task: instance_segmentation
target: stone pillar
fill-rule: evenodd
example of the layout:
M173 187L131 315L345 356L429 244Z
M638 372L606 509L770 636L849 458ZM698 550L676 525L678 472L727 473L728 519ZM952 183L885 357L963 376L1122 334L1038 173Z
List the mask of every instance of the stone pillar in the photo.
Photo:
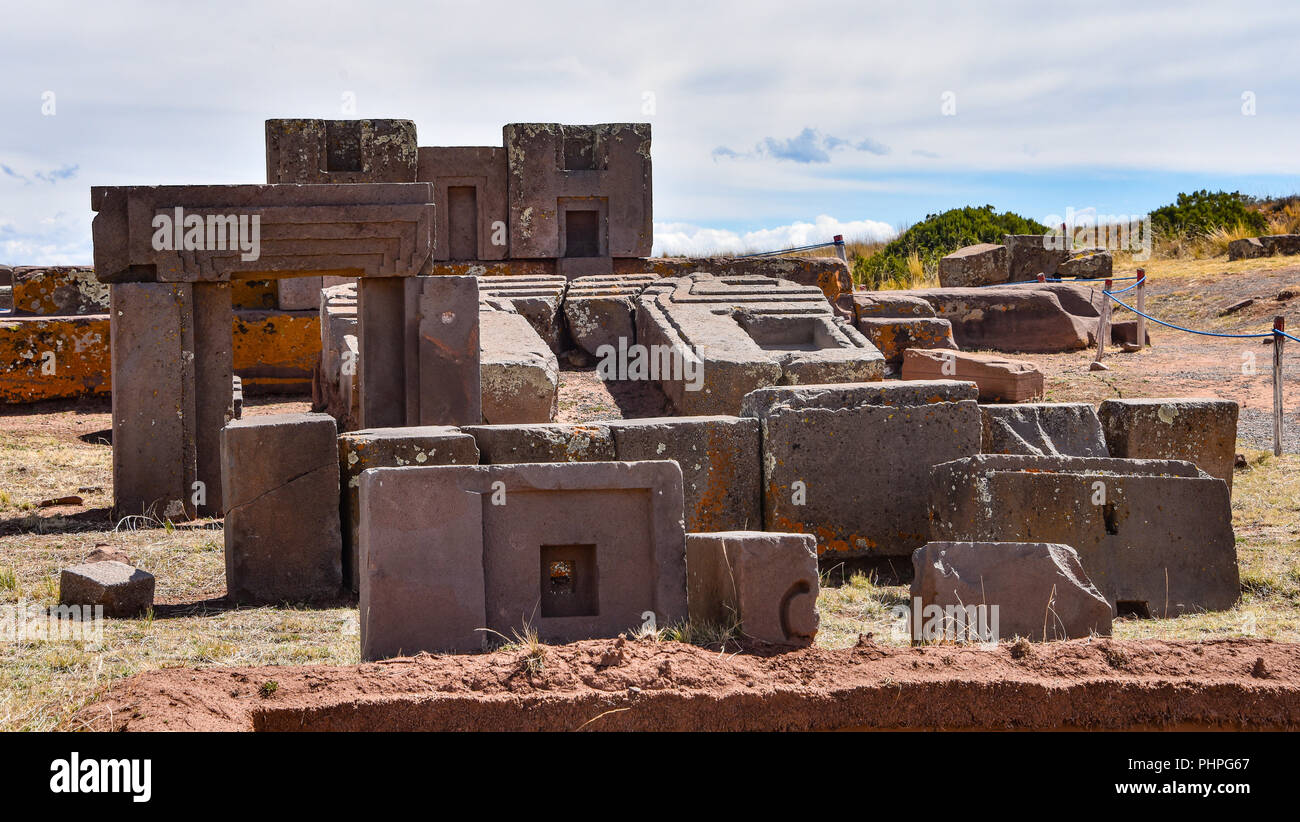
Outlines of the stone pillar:
M408 425L466 425L482 423L478 294L477 278L473 276L410 277L407 282L407 318L414 325L415 336L408 348L406 401Z
M195 406L194 427L196 465L195 476L202 485L202 503L196 506L200 515L221 516L223 512L220 441L221 429L234 418L233 395L232 328L233 316L230 284L226 282L192 284L194 321L193 364Z
M111 347L113 439L114 514L118 517L135 514L179 518L194 515L190 497L196 476L195 411L193 285L176 283L122 283L111 285Z

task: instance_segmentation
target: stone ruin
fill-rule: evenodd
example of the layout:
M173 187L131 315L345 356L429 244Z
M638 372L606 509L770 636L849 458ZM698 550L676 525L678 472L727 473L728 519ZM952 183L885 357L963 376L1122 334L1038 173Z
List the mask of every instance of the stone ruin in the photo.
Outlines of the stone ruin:
M528 625L546 642L661 629L687 618L727 625L758 642L805 646L817 632L818 570L849 560L915 569L918 597L931 606L992 590L1013 625L1042 639L1106 632L1112 615L1228 608L1237 599L1237 575L1223 458L1235 442L1235 412L1196 401L1114 404L978 404L982 398L1026 399L1042 391L1014 362L967 356L966 323L945 307L952 294L852 295L834 265L786 259L767 271L753 261L650 261L650 130L644 125L507 125L502 148L418 149L408 121L269 121L267 185L94 188L96 275L111 291L115 503L121 512L167 515L224 514L228 593L233 601L274 604L359 598L363 657L479 649ZM313 386L317 413L233 419L232 294L240 284L271 281L282 299L296 280L315 296L322 347ZM657 383L679 416L555 424L560 357L620 358L634 344L662 353L661 368L620 378ZM157 249L152 225L170 215L199 218L260 217L261 256L199 242ZM1043 326L1086 336L1086 324L1059 316L1092 302L1074 292L1008 285L986 299L1052 303ZM892 380L920 348L926 362L953 359L956 378ZM1060 624L1032 632L1037 620L1061 581Z

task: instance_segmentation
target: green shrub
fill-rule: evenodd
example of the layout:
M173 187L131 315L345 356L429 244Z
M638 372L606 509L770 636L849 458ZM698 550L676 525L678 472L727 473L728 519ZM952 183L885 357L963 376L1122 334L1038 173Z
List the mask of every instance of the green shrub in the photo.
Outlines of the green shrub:
M1250 200L1239 192L1230 192L1201 190L1196 192L1178 194L1176 202L1155 210L1151 214L1152 225L1155 230L1166 237L1200 238L1217 229L1231 229L1242 226L1257 234L1266 232L1268 223L1265 215L1259 211L1248 207Z
M997 214L991 204L983 207L965 207L927 216L923 221L910 227L873 256L853 260L854 280L874 290L889 282L902 285L910 284L915 276L909 271L908 258L915 253L927 271L935 271L939 259L965 246L980 243L1001 243L1004 234L1044 234L1048 229L1035 221L1010 212Z

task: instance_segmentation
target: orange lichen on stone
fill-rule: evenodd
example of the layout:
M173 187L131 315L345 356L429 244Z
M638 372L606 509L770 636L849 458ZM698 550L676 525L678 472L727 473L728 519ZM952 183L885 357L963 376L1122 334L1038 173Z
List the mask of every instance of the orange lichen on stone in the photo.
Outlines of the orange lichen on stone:
M320 356L321 346L319 313L315 312L238 311L235 315L232 332L232 351L234 372L242 377L245 390L292 391L309 389L312 371Z
M109 316L100 315L0 319L0 404L24 403L108 393L111 389L109 374Z

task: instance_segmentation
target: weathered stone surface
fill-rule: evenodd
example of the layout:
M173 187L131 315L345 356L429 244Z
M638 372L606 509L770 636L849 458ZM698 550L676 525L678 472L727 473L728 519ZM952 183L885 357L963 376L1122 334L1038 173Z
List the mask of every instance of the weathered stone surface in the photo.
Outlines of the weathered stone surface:
M678 462L683 474L686 529L691 532L739 531L762 528L760 449L759 427L756 419L722 416L699 417L666 417L611 421L607 425L612 434L616 459L626 461L669 459Z
M1060 265L1070 257L1070 252L1065 249L1066 238L1049 235L1004 235L1004 244L1007 249L1007 282L1014 282L1034 280L1040 272L1048 276L1055 276Z
M509 636L530 624L545 642L564 642L636 631L650 622L663 627L687 616L685 552L680 471L674 462L654 462L382 468L364 472L361 482L361 642L363 659L446 650L478 650L495 635Z
M1232 490L1239 406L1237 402L1210 398L1146 398L1102 401L1098 410L1110 456L1139 459L1184 460L1191 462L1210 475L1224 480Z
M338 435L338 463L342 482L341 527L343 546L345 585L355 592L359 586L358 556L360 517L360 480L362 472L371 468L434 465L461 465L478 463L479 451L472 437L453 427L445 426L420 426L354 431Z
M1242 259L1255 258L1267 256L1267 252L1259 238L1244 238L1229 242L1227 250L1229 261Z
M480 299L484 300L509 302L519 314L524 316L555 354L565 351L566 346L562 305L568 282L566 278L559 276L536 276L519 274L508 276L479 276Z
M265 126L266 140L267 182L311 184L338 183L398 183L415 182L418 162L416 128L413 121L396 119L350 120L298 119L269 119Z
M999 355L938 349L911 348L904 352L901 377L906 380L951 379L975 382L979 388L979 399L985 401L1019 402L1043 396L1044 388L1044 377L1034 364L1027 361L1010 359Z
M644 259L615 260L614 273L630 273L651 272L665 278L688 277L692 274L706 272L721 277L748 277L761 276L781 279L797 284L819 288L828 301L834 302L853 291L851 273L847 264L836 257L782 256L778 257L656 257Z
M497 310L485 305L480 311L482 419L489 424L544 423L554 420L558 407L559 364L554 353L540 337L526 318L513 310Z
M900 295L887 291L875 291L841 295L838 302L852 311L853 319L874 318L932 318L936 316L933 307L924 299L914 296Z
M434 256L438 261L499 260L505 258L508 252L507 221L507 162L505 149L496 147L420 147L419 153L418 181L433 183L436 218Z
M295 394L310 390L313 373L320 358L322 336L319 311L298 311L238 310L233 312L229 342L231 349L234 369L244 380L248 395ZM226 341L225 336L214 331L210 337L217 345Z
M14 313L20 315L81 315L106 313L109 307L109 287L96 279L93 269L88 267L66 266L39 267L35 266L19 266L11 271L12 287L11 296Z
M153 575L120 561L108 560L86 563L61 570L60 578L60 604L70 606L103 606L103 615L107 617L135 617L152 608L156 581ZM92 615L83 613L83 618Z
M807 534L754 531L730 531L719 533L688 533L686 539L689 613L692 622L729 627L738 624L743 637L780 645L805 646L812 643L819 625L815 602L820 591L815 538Z
M868 556L908 556L929 537L926 495L929 466L980 451L980 417L975 383L950 381L926 381L767 388L746 395L741 415L759 418L761 428L764 530L813 534L817 537L819 553L836 552Z
M1089 403L1022 403L981 405L983 428L981 452L991 454L1009 454L1046 456L1109 457L1096 409Z
M1266 256L1287 255L1295 255L1300 254L1300 234L1282 234L1278 235L1266 235L1259 238Z
M635 324L635 300L648 285L659 280L655 274L625 274L620 275L580 277L571 281L564 296L563 309L569 335L574 344L594 357L599 357L601 347L607 345L617 349L622 339L624 346L636 343Z
M951 322L956 344L963 350L989 349L1006 352L1047 353L1085 349L1097 326L1097 312L1093 310L1091 316L1081 316L1066 308L1057 289L1035 285L1009 285L982 289L928 289L906 292L930 302L939 316ZM1085 298L1074 297L1076 311L1088 304Z
M91 196L96 277L106 283L134 281L169 282L216 281L330 274L338 276L405 277L421 274L431 261L433 234L432 186L414 182L337 185L244 185L92 187ZM161 230L154 226L155 218L165 218L175 226L177 214L184 218L204 219L205 233L199 248L174 249L175 241L155 250L154 241ZM258 217L258 243L252 243L253 217ZM244 220L243 248L238 240L239 220ZM205 230L211 226L214 240L208 241Z
M1092 249L1084 251L1073 252L1070 257L1061 263L1057 269L1057 276L1064 278L1069 277L1100 279L1112 277L1113 267L1113 254L1108 250Z
M585 423L550 423L546 424L521 424L464 426L462 430L474 437L480 452L480 459L483 464L502 464L556 462L610 461L615 459L614 440L607 424Z
M359 354L357 304L357 286L351 283L332 287L323 290L319 315L321 343L319 360L313 374L312 393L313 399L312 410L331 414L341 431L356 430L360 425L360 413L358 384Z
M510 258L605 258L649 256L653 240L651 161L651 129L649 123L622 123L591 125L564 125L552 123L517 123L504 126L503 143L507 158L507 182Z
M974 287L1006 282L1008 275L1008 252L1006 246L987 243L981 243L962 248L942 258L939 263L939 279L942 287Z
M14 317L0 314L0 405L107 394L110 390L110 316L105 314L62 317Z
M1060 640L1111 634L1112 607L1092 583L1073 548L1059 544L1012 542L931 542L913 552L914 576L910 591L914 601L919 598L922 619L930 605L945 609L966 609L958 623L977 624L966 616L972 607L986 606L988 617L979 627L996 630L995 639L1008 640L1017 636L1038 641ZM940 624L938 630L960 628L960 624ZM995 623L992 614L993 605L998 609ZM922 635L920 639L941 639L946 637L929 637ZM915 624L911 636L918 638Z
M886 362L892 369L897 369L902 365L905 351L912 348L957 350L951 324L947 319L929 318L898 318L862 317L857 322L857 329L880 351Z
M221 432L225 508L225 544L227 595L233 602L274 604L332 599L340 594L342 583L342 547L339 512L340 486L339 456L334 419L324 414L260 415L231 422Z
M930 474L930 511L933 541L1043 541L1073 546L1091 580L1115 608L1160 616L1230 608L1241 594L1227 485L1188 462L1099 458L981 455L936 465Z
M308 276L281 279L275 282L278 290L277 304L280 309L286 311L297 311L302 310L319 311L323 289L353 282L353 278L334 276Z
M681 415L735 413L746 393L769 384L812 384L865 381L883 378L884 361L879 351L848 323L835 315L818 290L764 277L726 278L699 273L683 279L663 280L648 287L637 300L637 343L671 355L670 361L681 364L681 376L659 374L657 381Z

